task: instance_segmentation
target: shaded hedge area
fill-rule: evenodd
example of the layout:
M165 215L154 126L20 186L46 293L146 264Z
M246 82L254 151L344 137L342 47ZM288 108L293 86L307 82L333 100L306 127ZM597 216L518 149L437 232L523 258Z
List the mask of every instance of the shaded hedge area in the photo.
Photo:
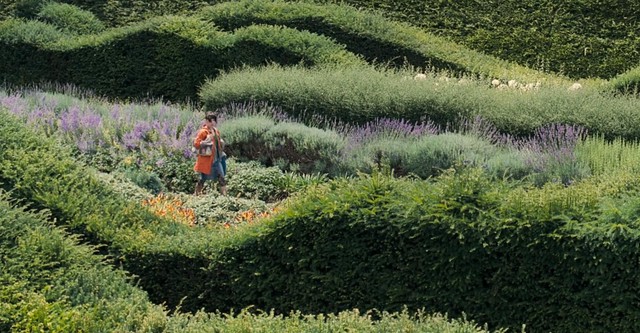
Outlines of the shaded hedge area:
M226 2L203 8L196 14L224 29L230 30L256 23L262 23L283 25L298 29L311 31L334 39L355 53L361 55L371 63L380 63L398 67L409 65L415 66L418 71L427 70L448 71L452 74L460 75L464 73L477 76L498 78L506 80L514 79L525 80L549 80L562 81L562 78L554 76L499 59L454 43L449 40L429 33L415 25L404 22L391 20L379 13L349 6L344 3L337 5L326 4L322 5L274 0L244 0Z
M110 97L129 98L161 98L171 101L196 100L198 87L208 78L216 77L221 71L239 66L254 66L274 62L285 65L300 64L311 65L327 62L337 62L345 65L363 63L360 59L324 37L281 27L265 26L252 26L238 30L231 34L218 31L210 25L194 18L178 17L162 17L125 28L112 29L99 34L67 38L52 27L43 23L8 20L0 23L0 58L5 59L0 65L0 79L16 85L23 85L42 81L70 83Z
M456 1L440 0L424 2L409 0L390 1L378 0L315 0L319 3L345 3L353 6L379 10L387 17L410 23L476 50L519 64L567 75L573 78L583 78L596 77L608 79L635 66L640 62L639 39L634 37L640 33L640 4L630 0L607 1L595 0L547 1L522 1L518 0L494 1Z
M54 2L57 3L71 5L92 13L109 27L115 27L122 26L137 22L154 17L164 15L187 14L203 6L220 2L215 0L203 1L144 0L125 0L119 1L97 0L85 1L87 0L62 0ZM37 16L44 6L48 6L51 2L44 0L0 0L0 20L12 17L32 18Z
M371 14L362 13L348 7L340 6L322 6L300 3L292 3L268 1L240 1L223 3L216 6L206 7L199 11L197 15L223 29L229 31L255 24L283 25L300 30L307 30L333 39L337 42L346 46L349 51L360 55L370 63L376 62L398 67L408 65L420 68L432 67L457 73L465 72L464 66L426 54L397 42L384 39L380 25L387 23L390 29L394 28L390 22ZM389 31L392 35L395 31Z
M252 306L258 309L273 309L282 314L294 309L309 313L330 313L354 308L396 311L406 305L411 311L425 307L427 312L446 312L454 316L464 313L476 321L519 330L523 323L530 332L556 331L633 332L640 317L636 296L640 288L640 273L633 269L640 259L638 222L640 178L632 174L618 174L566 187L552 183L540 189L514 188L491 180L479 170L450 171L432 182L398 179L378 174L350 180L338 180L307 191L272 219L237 229L190 228L152 215L135 203L127 203L50 142L44 142L3 112L0 127L0 181L13 197L35 208L50 208L52 217L96 243L104 244L116 263L139 277L139 285L149 293L152 300L188 311L203 309L224 311Z
M163 309L149 302L146 293L131 284L132 280L124 271L116 270L102 261L106 258L94 254L95 248L78 244L78 238L56 227L48 220L51 216L45 212L36 213L12 206L17 203L5 192L0 192L0 253L1 261L0 289L0 332L33 332L38 331L57 332L151 332L163 329L166 325L167 318Z
M224 286L240 292L239 299L252 299L259 308L275 307L279 309L299 308L305 311L339 311L348 307L366 308L399 309L406 304L410 309L424 306L430 310L444 311L455 316L465 313L475 320L518 330L525 324L528 332L634 332L640 315L636 294L640 286L640 275L634 269L640 259L638 226L633 217L626 215L613 224L606 210L602 213L600 205L609 201L627 205L630 210L638 209L638 200L612 193L594 198L594 183L571 188L552 187L541 190L516 190L511 192L489 181L476 171L445 175L432 185L377 176L335 184L306 193L304 198L276 217L270 230L234 250L225 251L226 262L210 267L211 271L227 271L233 284ZM621 178L614 184L601 184L602 189L627 187ZM640 188L637 177L631 176L630 190L634 193ZM215 290L223 284L218 279L210 281L210 290ZM217 293L204 294L204 299L216 299Z
M453 320L441 315L428 315L424 313L410 315L407 311L381 314L381 318L374 321L369 315L355 310L345 311L335 315L309 316L295 311L284 317L265 312L251 313L245 310L236 313L222 314L208 314L201 312L192 315L175 312L169 316L166 308L150 303L145 292L133 286L131 277L125 272L114 269L104 262L109 259L94 254L95 248L78 243L78 238L53 225L49 220L50 215L45 212L36 213L17 206L5 191L0 196L0 250L2 274L0 274L0 331L5 332L29 332L44 331L54 333L83 332L135 332L139 333L164 332L188 333L207 332L246 332L246 327L265 332L291 332L330 331L332 326L360 332L390 332L412 330L434 332L449 332L474 333L487 332L468 320Z

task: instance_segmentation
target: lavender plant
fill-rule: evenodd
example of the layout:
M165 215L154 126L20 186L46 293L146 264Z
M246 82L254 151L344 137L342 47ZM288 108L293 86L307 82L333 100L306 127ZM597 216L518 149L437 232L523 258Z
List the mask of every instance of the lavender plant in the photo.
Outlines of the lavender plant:
M220 126L233 151L242 161L242 144L264 155L273 154L271 163L298 170L306 149L313 151L316 161L310 161L312 172L324 170L334 176L365 171L384 166L394 169L397 175L415 174L425 178L456 164L482 166L495 175L517 178L529 176L537 185L551 180L567 184L588 174L588 167L575 156L576 145L586 137L586 131L580 127L555 124L539 128L532 137L518 138L500 133L492 124L480 117L465 120L457 125L442 129L427 119L418 124L396 119L380 118L362 125L352 125L330 119L306 116L305 120L315 119L316 128L306 126L282 112L279 108L266 103L251 102L242 104L231 104L218 110ZM190 192L195 179L191 167L193 155L191 141L200 124L202 111L195 108L159 103L109 103L94 97L84 98L73 98L68 95L47 93L35 90L24 90L12 93L0 92L0 104L53 139L60 140L75 147L79 156L103 171L110 172L116 169L133 169L156 173L169 191ZM286 150L283 156L275 154L280 147L274 140L295 145ZM335 153L319 152L320 147L332 147Z

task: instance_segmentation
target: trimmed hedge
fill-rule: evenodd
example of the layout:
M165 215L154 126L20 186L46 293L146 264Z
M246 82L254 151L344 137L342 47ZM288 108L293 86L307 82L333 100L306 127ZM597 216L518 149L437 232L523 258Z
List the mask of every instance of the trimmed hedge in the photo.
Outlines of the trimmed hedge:
M231 230L190 228L154 216L135 203L127 203L54 144L33 134L5 112L0 114L0 184L13 196L34 208L49 208L52 217L96 243L104 244L116 263L139 277L139 283L153 300L192 311L202 309L226 311L250 306L285 313L295 309L307 313L329 313L355 308L394 311L403 309L445 312L455 316L465 314L477 321L519 330L524 323L529 331L634 332L640 317L636 299L640 286L640 273L633 269L640 259L639 206L640 178L630 173L595 179L567 187L551 184L542 188L509 188L476 170L446 173L435 181L400 180L377 174L355 180L340 180L310 189L272 219Z
M380 63L400 67L408 65L415 66L417 70L444 70L458 74L469 74L506 80L514 79L534 81L538 80L563 82L563 78L547 74L495 58L464 47L428 33L414 25L391 20L378 13L366 11L345 5L321 5L298 2L294 3L276 0L244 0L227 2L202 8L197 15L223 29L231 31L235 29L257 23L266 24L283 25L300 30L306 30L329 37L346 46L348 50L363 57L370 63Z
M463 119L472 119L479 116L495 126L500 132L517 136L532 135L539 127L559 123L582 126L592 134L600 133L610 139L617 137L633 140L640 138L640 104L636 98L617 97L587 88L577 91L569 91L565 88L543 86L538 90L524 91L517 89L492 89L481 81L432 78L416 81L405 71L381 71L370 68L303 68L275 66L269 66L228 72L205 83L201 88L200 97L206 108L215 109L232 103L252 101L267 101L295 118L302 119L318 116L350 124L361 124L381 118L401 119L410 122L429 120L440 126L456 125Z
M455 317L464 313L475 320L519 331L524 323L528 332L635 332L640 315L636 296L640 290L640 273L634 269L640 259L640 236L637 220L640 202L633 196L640 188L640 180L632 175L610 181L585 183L569 188L553 185L540 189L507 190L475 171L446 175L431 185L416 181L394 180L377 175L360 180L340 182L306 193L303 199L277 215L267 231L235 250L227 249L224 261L208 269L228 273L229 285L224 285L219 278L208 283L212 291L203 295L203 299L218 299L215 291L221 286L235 290L237 299L251 300L258 308L297 309L304 311L339 311L350 307L395 310L407 305L412 309L425 306L428 311L445 311ZM626 207L616 214L615 205Z
M23 243L15 236L22 232L33 233L31 227L45 217L29 218L28 223L16 213L7 214L5 200L18 200L33 209L47 208L52 213L45 215L96 244L102 244L101 249L108 252L115 266L120 266L137 275L137 282L156 302L194 312L202 308L225 311L260 304L261 298L251 299L252 290L246 289L227 288L233 281L220 263L241 259L232 254L260 233L260 227L253 230L224 231L200 228L193 229L153 216L135 203L127 203L125 199L96 179L68 155L68 151L32 133L4 111L0 111L0 182L4 189L10 189L10 199L0 196L0 251L22 251L34 254L45 248L46 259L24 258L11 252L1 264L10 266L0 276L0 281L7 282L0 285L0 328L14 328L24 324L35 329L47 324L56 326L49 330L64 332L87 327L111 331L110 324L119 329L144 332L208 332L215 330L230 332L244 332L247 327L260 328L268 332L300 332L332 330L336 327L361 332L382 332L406 330L433 332L484 332L472 322L449 320L440 316L429 316L421 312L414 316L407 313L375 313L379 320L373 321L371 314L361 314L356 310L316 316L293 312L286 318L269 313L248 314L245 310L236 317L229 315L209 315L199 312L194 315L176 315L167 320L162 310L146 302L143 294L124 281L123 275L97 264L102 258L91 256L86 248L78 250L49 225L36 236L33 243ZM26 284L21 276L13 274L28 274ZM137 307L132 311L131 296ZM114 300L121 296L126 298L123 302ZM15 242L25 245L19 248L14 247ZM227 250L232 257L225 257Z
M78 244L78 239L47 221L50 216L46 212L34 213L14 206L6 192L0 192L0 254L2 258L0 280L0 332L27 332L44 331L53 333L84 332L162 332L191 333L221 331L232 333L237 332L246 332L246 326L265 333L328 331L334 326L359 332L381 332L412 331L477 333L486 332L473 323L465 320L452 320L440 315L427 315L423 313L413 316L406 311L399 313L382 313L380 319L373 321L370 315L356 310L342 312L338 315L314 316L294 312L285 317L266 312L253 314L245 310L238 313L220 314L208 314L200 312L192 316L178 313L168 316L165 308L150 303L145 293L131 284L132 278L122 271L113 269L105 263L105 258L94 254L95 248Z
M584 78L597 77L608 79L637 65L640 60L639 47L640 40L636 37L640 31L636 18L640 15L640 4L632 0L609 2L598 0L572 0L559 2L549 1L536 1L506 0L498 2L484 1L460 1L438 0L429 1L399 0L395 1L375 0L314 0L317 4L337 3L378 10L387 17L422 27L431 32L443 36L472 49L529 67L564 74L573 78Z
M94 16L91 12L82 10L75 6L59 3L52 2L44 5L37 15L39 19L45 22L50 23L55 26L64 31L77 34L85 34L98 33L105 30L105 25Z
M221 71L239 66L254 66L274 62L285 65L300 64L311 65L327 62L333 62L348 65L364 63L359 58L325 37L281 27L267 26L252 26L237 30L232 34L219 31L199 19L182 17L160 17L124 28L110 29L100 34L66 38L52 26L14 20L0 21L0 58L6 59L0 63L0 80L20 85L43 81L70 83L110 97L133 98L155 97L173 101L196 100L198 88L206 78L216 77ZM31 33L33 26L37 26L37 33Z
M115 270L104 263L105 258L94 254L95 248L78 244L78 237L69 235L46 220L51 217L46 212L36 213L28 212L23 208L12 207L8 194L0 191L0 254L2 258L0 280L0 332L33 332L37 331L56 332L157 332L165 327L167 319L163 309L149 302L146 293L131 284L131 277L121 270Z

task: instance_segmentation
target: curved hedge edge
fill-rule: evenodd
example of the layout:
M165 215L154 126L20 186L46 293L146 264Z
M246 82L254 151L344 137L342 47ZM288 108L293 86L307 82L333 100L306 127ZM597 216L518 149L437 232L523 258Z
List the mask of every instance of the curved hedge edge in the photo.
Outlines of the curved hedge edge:
M508 62L465 47L429 33L417 27L404 22L390 20L375 12L362 9L356 9L346 4L326 4L322 5L298 2L245 0L222 3L200 9L197 13L205 19L228 30L255 23L281 24L325 34L346 45L348 49L368 51L366 44L379 44L370 51L373 55L362 54L370 60L377 58L380 62L397 61L401 64L405 58L413 65L419 68L432 67L455 72L467 72L499 79L506 81L514 79L533 82L540 81L549 84L555 83L565 85L572 80L565 77L543 73L529 68ZM360 41L361 46L351 47L350 40ZM380 49L391 54L374 55ZM407 53L397 53L398 49Z
M640 66L631 69L628 71L617 76L609 81L607 85L608 89L606 90L616 93L633 96L637 97L640 93Z
M81 177L76 177L84 168L77 165L63 152L48 141L43 142L25 127L9 117L5 111L1 111L0 134L0 184L11 189L11 200L20 200L32 208L40 207L51 210L51 215L59 222L78 230L78 225L83 224L82 235L96 239L99 243L110 240L104 238L118 239L107 248L114 258L114 265L118 265L139 276L140 285L147 290L162 292L151 296L159 297L156 302L169 302L170 306L193 312L201 309L202 301L198 294L223 292L216 297L231 297L231 308L237 308L238 300L233 298L236 291L225 289L212 290L207 288L211 282L224 283L225 272L211 272L203 268L216 266L230 259L219 256L206 256L205 251L184 256L170 250L156 247L145 248L131 243L128 250L126 242L142 241L154 242L148 229L127 227L128 223L139 224L139 210L118 206L117 198L100 184L94 182L85 174ZM377 331L378 327L405 327L430 328L435 332L445 332L453 327L468 332L481 331L473 322L449 320L440 316L425 316L423 312L414 317L407 314L382 313L382 319L373 324L369 314L362 315L357 311L344 311L337 315L301 316L300 312L286 319L269 314L246 315L244 311L237 317L229 317L225 315L209 315L199 312L194 316L175 315L168 321L161 309L145 302L144 308L151 307L150 315L132 323L118 319L123 314L132 319L131 302L104 302L97 298L98 306L125 307L114 314L109 311L96 311L95 315L112 316L120 329L139 331L198 332L212 325L227 327L231 333L237 324L274 326L292 325L294 331L301 326L322 327L336 323L340 325L363 327L358 332ZM27 295L29 301L36 300L40 313L46 313L42 320L55 324L49 318L61 318L64 332L76 327L76 319L87 320L83 313L69 307L64 298L60 301L42 305L42 296L36 293ZM96 287L90 283L104 283L108 275L98 271L88 280L83 280L89 293L95 298ZM177 251L197 242L193 233L185 235L191 241L178 244L169 241ZM25 285L11 284L8 289L0 288L0 298L6 297L5 290L10 294ZM58 256L54 264L67 260L60 256L74 251L62 251L47 246ZM97 320L77 324L95 325L106 331L103 321ZM205 245L215 248L208 251L224 251L211 242ZM0 327L7 327L13 323L0 319ZM54 237L38 237L39 240L55 241ZM0 218L7 216L14 223L21 222L3 213ZM20 318L10 308L11 318ZM70 259L77 260L83 256L73 255ZM47 154L57 154L49 158L42 158ZM35 261L48 264L53 260ZM57 267L69 273L63 265ZM14 232L18 229L9 227L9 231ZM77 263L73 267L77 268L83 263ZM110 207L119 213L110 212ZM0 200L1 211L4 200ZM33 309L25 306L25 311ZM59 293L67 292L60 288Z
M364 61L344 48L325 37L284 27L262 26L247 27L234 33L220 32L209 24L194 18L174 16L157 18L124 28L115 28L96 35L86 35L75 38L61 37L55 34L43 34L38 31L37 36L50 36L34 38L26 31L21 36L21 26L25 29L31 24L18 21L0 28L0 40L4 41L0 50L0 57L7 60L0 63L0 79L15 84L28 84L40 81L68 83L93 90L102 95L123 98L146 98L150 96L171 101L197 100L197 90L206 78L216 77L221 71L240 66L256 66L271 62L287 65L302 63L308 66L324 63L337 63L347 66L364 64Z

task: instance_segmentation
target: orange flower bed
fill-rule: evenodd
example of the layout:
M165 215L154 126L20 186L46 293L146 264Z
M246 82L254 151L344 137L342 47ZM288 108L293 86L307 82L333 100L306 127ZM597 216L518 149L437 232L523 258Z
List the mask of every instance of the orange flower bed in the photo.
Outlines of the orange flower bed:
M277 206L270 209L272 210L257 213L253 210L249 210L238 213L235 218L235 221L237 224L242 223L253 223L260 219L266 218L271 216L279 210ZM227 227L230 225L226 222L225 227Z
M194 226L196 222L196 217L193 209L183 207L183 202L178 198L161 193L153 198L142 201L142 205L148 207L156 215L169 218L178 222L186 224L190 226Z

